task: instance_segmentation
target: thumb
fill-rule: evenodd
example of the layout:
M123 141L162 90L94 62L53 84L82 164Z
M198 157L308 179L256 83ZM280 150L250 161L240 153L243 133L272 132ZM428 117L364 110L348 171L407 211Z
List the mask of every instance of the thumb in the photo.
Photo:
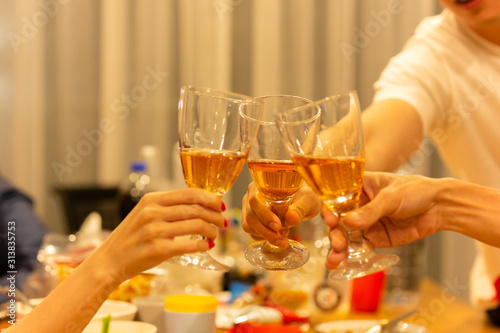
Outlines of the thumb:
M299 225L301 221L310 219L316 216L320 212L322 205L322 201L310 190L303 190L298 193L293 202L290 206L286 216L286 220L288 225L293 226Z
M383 217L388 215L395 211L395 207L398 203L393 199L385 197L381 191L374 199L363 206L357 209L350 212L346 213L343 219L343 223L348 227L355 229L367 229L370 227Z

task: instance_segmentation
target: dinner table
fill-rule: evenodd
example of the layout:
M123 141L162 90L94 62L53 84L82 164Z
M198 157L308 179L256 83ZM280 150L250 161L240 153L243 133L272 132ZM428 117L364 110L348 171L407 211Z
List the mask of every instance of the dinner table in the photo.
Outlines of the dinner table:
M380 306L376 312L359 312L351 311L348 315L348 319L390 319L411 310L416 309L417 314L409 318L406 322L422 325L427 327L427 333L500 333L500 327L495 327L489 322L485 311L474 307L461 297L464 293L463 287L456 281L451 280L443 283L438 283L427 277L422 279L420 287L420 300L415 304L390 304L382 302Z
M427 328L427 333L500 333L500 328L493 325L489 322L488 317L484 310L475 307L463 298L466 289L456 281L451 280L439 283L425 276L421 281L419 291L419 300L411 304L399 303L398 304L381 302L377 310L372 312L351 310L346 313L326 315L323 321L315 321L315 325L311 325L306 333L317 333L316 326L320 327L325 322L329 324L333 321L377 321L388 320L413 310L417 310L416 314L406 319L405 322L423 326ZM217 330L217 333L225 333L233 331ZM244 330L241 332L251 332L251 330ZM336 330L334 332L344 332Z

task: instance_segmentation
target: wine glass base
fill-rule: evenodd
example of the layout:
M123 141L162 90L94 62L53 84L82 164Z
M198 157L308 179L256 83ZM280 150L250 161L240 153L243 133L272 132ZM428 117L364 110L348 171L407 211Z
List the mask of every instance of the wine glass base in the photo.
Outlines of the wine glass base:
M252 244L246 249L245 254L247 260L256 267L267 270L290 270L298 268L304 265L308 261L310 254L306 247L300 243L289 239L290 246L285 249L273 246L266 241L260 241Z
M230 267L217 261L207 252L201 252L197 253L185 254L173 257L167 260L167 262L177 264L186 267L190 267L208 270L227 272L230 270Z
M348 258L346 263L344 266L332 271L329 276L331 279L342 280L349 280L367 275L385 269L394 265L399 261L399 257L396 255L379 254L371 251L370 252L360 257L352 257Z

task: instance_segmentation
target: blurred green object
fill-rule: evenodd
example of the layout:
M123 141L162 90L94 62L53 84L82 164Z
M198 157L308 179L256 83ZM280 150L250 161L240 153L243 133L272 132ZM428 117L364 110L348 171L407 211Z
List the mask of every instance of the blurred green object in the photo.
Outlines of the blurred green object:
M111 315L106 316L108 317L103 318L102 333L108 333L111 317Z

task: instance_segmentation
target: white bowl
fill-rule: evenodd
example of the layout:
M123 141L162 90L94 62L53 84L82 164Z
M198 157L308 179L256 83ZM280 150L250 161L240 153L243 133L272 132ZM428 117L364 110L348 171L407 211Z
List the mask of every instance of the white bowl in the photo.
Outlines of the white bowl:
M164 297L160 296L156 297L145 296L143 297L134 297L131 302L138 307L138 320L155 325L158 329L158 333L162 333L165 332L164 305Z
M337 321L333 321L320 324L315 327L315 332L320 333L366 333L367 330L376 325L380 323L380 321L374 320L341 320ZM397 333L426 333L427 329L421 325L402 323L392 332ZM379 332L380 330L376 331Z
M131 303L122 301L110 300L106 300L96 313L91 322L97 321L102 323L102 319L110 315L113 320L118 320L131 321L134 319L137 312L137 306Z
M158 329L154 325L147 323L135 321L121 321L111 320L108 333L156 333ZM83 331L82 333L102 333L102 322L91 322Z

